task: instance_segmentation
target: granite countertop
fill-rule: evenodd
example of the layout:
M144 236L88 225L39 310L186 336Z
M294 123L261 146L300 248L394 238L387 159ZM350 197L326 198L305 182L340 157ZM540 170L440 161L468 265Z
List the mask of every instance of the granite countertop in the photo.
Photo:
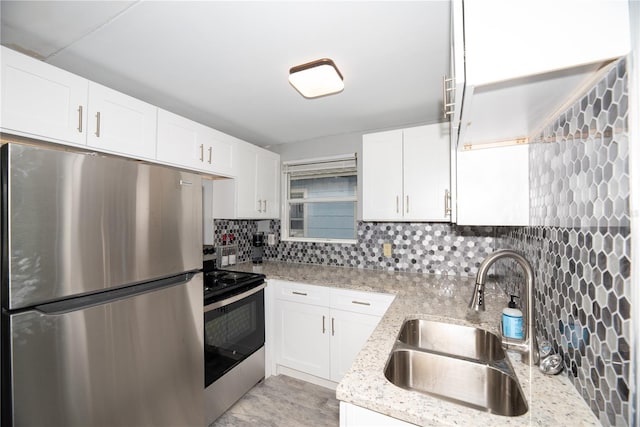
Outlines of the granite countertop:
M445 401L423 394L402 389L390 383L384 376L384 369L403 322L413 318L429 319L476 326L497 333L502 308L506 306L508 298L497 286L488 284L486 294L486 312L476 313L466 307L473 291L474 279L454 276L376 271L352 268L270 262L265 262L260 271L269 278L340 288L394 294L396 297L336 390L336 396L340 400L421 426L466 425L518 426L525 425L560 425L585 426L600 425L595 417L565 374L546 376L536 367L532 369L520 362L518 354L511 351L507 353L527 400L529 410L524 416L508 417L490 414ZM234 266L233 270L252 271L253 266L249 263Z

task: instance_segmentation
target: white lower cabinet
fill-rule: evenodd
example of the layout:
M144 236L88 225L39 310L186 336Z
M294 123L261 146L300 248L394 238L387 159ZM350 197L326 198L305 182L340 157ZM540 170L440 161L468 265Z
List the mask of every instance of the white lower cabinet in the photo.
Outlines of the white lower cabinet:
M330 344L330 336L327 332L328 311L325 307L280 300L277 304L278 320L276 330L279 337L278 354L277 360L279 364L322 378L330 378L330 356L328 351Z
M331 374L330 379L334 381L340 381L350 368L354 360L379 322L381 317L377 316L332 309L330 313L331 315L331 349L330 360Z
M380 413L345 402L340 402L340 427L369 427L373 426L384 427L415 427L415 425Z
M287 369L288 374L291 370L332 382L339 382L345 374L375 328L393 299L393 295L343 290L270 279L270 285L275 286L275 305L274 358L277 372L281 368ZM347 300L352 305L353 309L344 309Z

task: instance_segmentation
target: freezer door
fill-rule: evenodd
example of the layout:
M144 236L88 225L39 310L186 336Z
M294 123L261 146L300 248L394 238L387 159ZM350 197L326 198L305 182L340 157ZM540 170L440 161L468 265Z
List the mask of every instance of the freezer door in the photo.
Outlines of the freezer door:
M9 282L8 290L3 292L3 307L11 309L22 308L74 295L94 292L202 268L202 203L201 178L197 175L162 166L144 164L130 160L87 153L76 153L19 144L8 144L2 147L2 179L8 191L3 201L3 230L8 230L4 243L8 249L7 270L3 279Z
M203 381L204 375L202 274L198 273L191 281L132 297L60 314L43 314L36 311L28 311L10 316L12 381L13 397L13 426L127 426L204 426L203 405Z

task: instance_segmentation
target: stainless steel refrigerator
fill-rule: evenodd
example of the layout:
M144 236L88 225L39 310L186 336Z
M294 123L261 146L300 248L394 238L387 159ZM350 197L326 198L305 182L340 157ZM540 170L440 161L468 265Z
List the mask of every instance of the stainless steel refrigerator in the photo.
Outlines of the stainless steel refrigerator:
M80 153L12 143L0 147L2 207L1 215L2 381L2 426L203 426L203 343L202 226L201 182L199 176L169 168L92 153Z

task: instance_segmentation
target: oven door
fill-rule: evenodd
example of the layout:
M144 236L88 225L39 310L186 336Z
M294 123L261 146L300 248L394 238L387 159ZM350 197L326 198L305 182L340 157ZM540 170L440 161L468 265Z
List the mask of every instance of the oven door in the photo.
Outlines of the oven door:
M215 303L205 306L204 319L205 377L205 388L210 385L255 352L264 346L265 334L264 291L265 283L243 293Z

